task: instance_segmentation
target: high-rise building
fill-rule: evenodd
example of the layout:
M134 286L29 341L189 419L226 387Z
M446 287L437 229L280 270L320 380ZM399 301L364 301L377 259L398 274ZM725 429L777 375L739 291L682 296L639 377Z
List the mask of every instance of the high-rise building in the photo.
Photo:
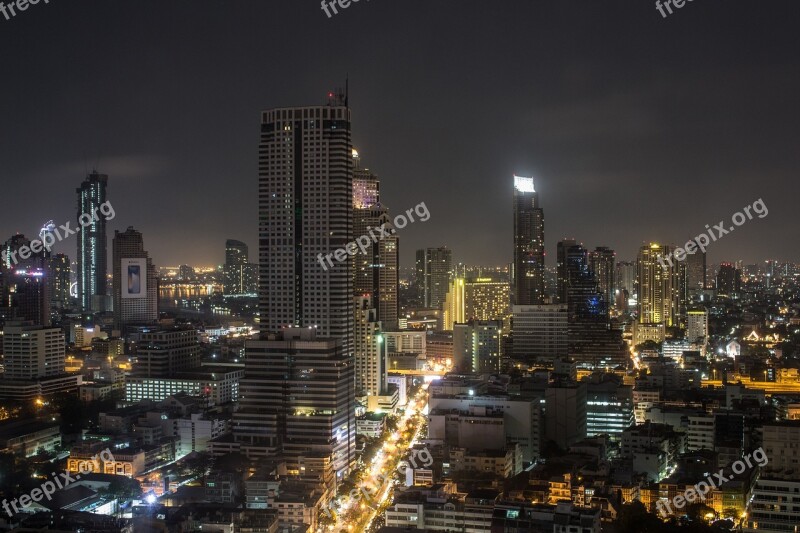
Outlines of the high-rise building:
M149 325L158 321L158 291L156 277L156 270L144 246L142 234L129 226L125 232L115 231L113 242L113 290L115 327L122 328L137 325Z
M366 294L372 295L372 301L377 310L377 319L381 322L384 329L396 329L398 325L399 246L399 238L395 235L389 235L373 241L365 253L358 252L354 256L354 290L356 296ZM390 223L389 210L380 203L379 178L368 169L361 167L359 155L354 151L353 209L354 237L369 236L370 231Z
M557 257L556 280L557 287L556 292L558 303L567 304L568 273L568 252L579 243L573 239L565 239L557 243ZM583 250L581 246L581 251Z
M500 372L502 364L502 340L503 326L502 321L480 321L474 320L464 324L455 324L453 330L454 358L454 365L457 370L462 372L491 373Z
M247 343L246 376L241 382L240 409L234 414L234 434L243 452L250 457L262 457L280 453L286 459L290 469L304 457L315 456L331 457L339 480L351 468L355 460L355 441L356 429L353 388L355 380L353 357L343 349L343 339L323 339L316 336L317 328L286 328L283 333L271 335L266 339Z
M617 265L617 287L625 300L636 297L636 261L620 261Z
M101 216L93 217L88 225L79 224L77 232L78 278L78 291L79 303L83 311L89 313L106 311L107 279L107 252L106 219ZM76 191L78 195L77 218L87 213L96 213L106 201L106 190L109 176L92 171Z
M328 105L272 109L261 114L261 139L259 147L259 277L259 287L261 327L263 333L279 332L287 326L316 327L320 336L342 339L345 352L352 355L353 338L353 261L349 255L344 261L325 261L353 240L353 167L350 110L343 95L330 94Z
M686 278L687 290L701 290L707 288L707 258L706 253L701 250L697 250L694 254L687 254L685 259L686 265Z
M255 295L258 291L258 265L249 262L249 250L247 245L240 241L230 239L226 241L226 248L225 263L223 267L223 292L227 296Z
M3 303L8 309L7 314L10 319L20 321L29 321L35 325L49 327L51 323L51 317L50 313L51 307L49 286L52 282L50 278L50 272L46 269L30 267L26 268L17 268L9 271L4 274L7 301Z
M52 256L48 261L49 265L50 281L48 287L51 303L51 307L58 309L64 309L70 307L71 297L70 293L71 281L71 267L69 259L65 254L58 253Z
M721 263L716 278L716 293L720 296L726 296L732 298L737 298L741 289L741 272L730 263Z
M462 278L454 278L450 284L450 288L446 297L442 315L442 329L445 331L452 331L455 324L465 322L465 280Z
M29 322L7 322L4 328L2 338L4 358L5 379L12 380L32 380L64 374L65 364L65 344L64 335L61 329L34 325Z
M301 458L318 455L332 459L339 479L348 472L355 462L355 397L353 261L350 252L343 257L341 253L353 239L353 166L350 111L344 94L329 94L328 105L273 109L262 113L259 153L259 304L262 340L247 343L245 377L242 381L240 407L234 417L234 436L249 457L281 454L296 469Z
M699 310L690 310L687 314L687 340L691 343L693 343L705 345L709 339L709 310L701 309Z
M637 264L638 276L638 302L639 322L645 324L657 324L662 323L669 327L685 324L685 314L687 301L686 294L686 267L685 262L672 259L672 265L668 259L673 257L674 247L669 245L652 244L641 246L638 256Z
M423 307L433 309L442 309L449 289L452 275L452 251L445 247L418 249L416 257L417 279L423 299Z
M492 278L466 279L464 287L464 298L465 320L500 320L508 322L511 316L510 295L510 284L506 281L498 281Z
M602 293L606 304L609 309L614 305L616 288L615 278L616 254L613 250L607 247L596 247L595 250L588 253L589 267L597 282L598 291Z
M137 361L133 367L134 373L139 377L162 378L172 377L178 373L200 368L201 347L197 330L176 328L143 333L137 348Z
M387 374L386 345L382 330L382 326L377 317L377 313L371 295L355 296L356 315L354 340L355 344L355 384L356 396L377 396L386 392L387 386Z
M544 217L538 194L535 190L533 178L514 176L514 301L514 305L534 305L544 303L545 292L544 287L545 247L544 238Z
M550 304L548 305L513 306L513 351L515 360L526 361L540 360L544 362L551 362L561 357L565 357L568 352L568 310L566 304Z

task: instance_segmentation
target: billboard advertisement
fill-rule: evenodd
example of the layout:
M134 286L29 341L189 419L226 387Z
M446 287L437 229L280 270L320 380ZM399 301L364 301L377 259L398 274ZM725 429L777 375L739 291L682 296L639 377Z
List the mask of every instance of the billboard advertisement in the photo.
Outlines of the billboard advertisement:
M123 299L135 299L147 297L147 262L146 258L123 258L121 266L121 290Z

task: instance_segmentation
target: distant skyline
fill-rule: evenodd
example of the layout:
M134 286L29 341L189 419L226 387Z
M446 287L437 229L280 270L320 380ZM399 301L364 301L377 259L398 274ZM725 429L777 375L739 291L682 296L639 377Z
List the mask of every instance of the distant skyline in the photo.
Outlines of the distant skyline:
M557 241L572 236L590 249L605 245L617 251L617 260L633 260L640 245L652 241L679 245L762 197L771 214L748 222L709 248L709 262L775 260L800 262L795 200L800 163L799 48L800 3L778 0L754 8L753 1L705 2L664 20L650 3L610 2L459 2L458 7L421 0L365 3L328 19L314 0L221 4L207 0L118 4L88 0L80 3L52 3L0 24L0 68L7 83L0 104L0 157L3 182L0 241L19 231L32 239L49 219L60 225L75 218L78 186L93 168L109 176L108 196L118 215L108 226L108 236L131 225L141 233L156 266L223 264L226 239L244 240L256 262L259 114L268 108L318 104L349 75L354 142L363 164L380 176L382 197L395 215L426 201L432 219L400 231L401 263L410 267L417 248L448 245L456 261L490 266L512 262L513 175L532 176L544 210L547 265L554 266ZM71 237L54 248L75 260L77 241ZM284 46L300 36L304 46Z

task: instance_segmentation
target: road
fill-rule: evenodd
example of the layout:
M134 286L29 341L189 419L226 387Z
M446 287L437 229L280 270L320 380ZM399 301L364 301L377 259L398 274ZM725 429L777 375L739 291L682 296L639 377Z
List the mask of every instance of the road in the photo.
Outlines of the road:
M415 396L410 398L405 411L398 424L397 430L385 438L383 447L379 450L358 487L360 491L358 497L352 499L348 493L338 496L334 524L328 526L329 531L342 532L366 532L377 517L392 494L394 476L408 450L413 447L419 437L423 419L422 413L427 403L427 394L428 384L426 382Z

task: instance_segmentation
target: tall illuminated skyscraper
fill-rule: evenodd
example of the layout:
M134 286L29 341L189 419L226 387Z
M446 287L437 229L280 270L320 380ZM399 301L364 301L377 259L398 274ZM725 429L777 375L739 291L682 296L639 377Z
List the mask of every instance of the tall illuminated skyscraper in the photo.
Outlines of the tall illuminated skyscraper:
M669 327L685 325L686 302L686 262L672 259L672 265L666 258L673 258L674 246L651 243L640 248L637 261L638 281L638 302L639 322L645 324L664 324Z
M78 273L78 296L81 309L85 312L89 313L106 311L107 279L107 251L106 218L102 216L97 216L87 225L78 224L77 235ZM76 191L78 195L77 218L86 213L96 213L107 200L106 193L108 177L93 170Z
M356 296L368 294L377 311L377 320L381 321L383 329L390 330L398 328L399 243L397 235L385 236L372 243L366 253L358 252L354 257L354 290ZM354 151L353 210L354 236L370 235L370 230L391 222L388 208L380 203L379 177L366 168L361 168L359 155Z
M423 298L423 306L432 309L443 309L446 296L449 290L452 273L452 251L444 246L437 248L427 248L418 250L416 258L417 278Z
M455 324L461 323L465 322L465 280L462 278L454 278L450 284L450 288L447 294L443 310L442 329L446 331L453 331Z
M544 236L544 217L538 194L535 190L533 178L514 176L514 305L527 305L540 304L544 302L544 265L545 259Z
M327 105L272 109L261 114L261 141L259 147L259 302L262 340L247 342L245 376L241 381L241 405L234 416L234 437L248 457L281 455L294 470L306 456L330 458L340 480L355 463L355 409L353 259L325 261L353 240L353 164L351 134L351 114L345 95L330 93Z

